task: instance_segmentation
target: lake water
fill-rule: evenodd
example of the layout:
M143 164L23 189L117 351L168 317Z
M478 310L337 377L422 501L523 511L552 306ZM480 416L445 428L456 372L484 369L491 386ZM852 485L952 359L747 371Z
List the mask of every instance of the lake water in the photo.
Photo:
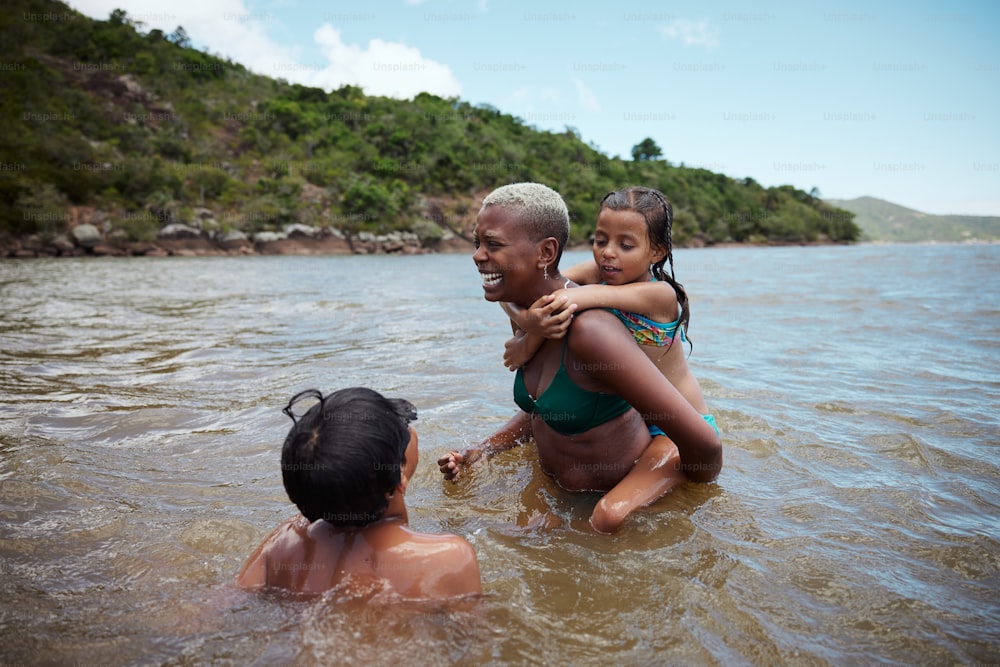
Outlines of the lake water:
M0 662L37 664L612 664L757 665L978 664L1000 662L1000 246L865 246L850 247L738 248L677 251L676 273L692 295L691 362L724 434L725 467L716 484L683 486L634 517L615 536L594 535L585 523L597 495L563 493L539 474L531 446L498 455L457 486L442 481L434 461L441 453L484 438L512 414L511 375L500 362L509 328L497 306L485 302L470 256L69 259L0 262ZM309 600L241 592L231 582L250 551L293 510L279 480L280 446L290 423L279 409L301 388L330 390L355 384L411 399L418 407L422 459L407 494L413 528L465 535L478 551L486 596L476 603L373 606L331 597ZM563 526L546 531L517 528L526 493L547 496ZM564 265L586 257L574 251Z

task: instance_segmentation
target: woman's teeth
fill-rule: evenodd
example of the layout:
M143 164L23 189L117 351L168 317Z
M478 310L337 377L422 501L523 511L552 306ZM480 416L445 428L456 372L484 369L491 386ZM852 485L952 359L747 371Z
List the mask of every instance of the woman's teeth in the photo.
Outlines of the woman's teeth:
M503 276L499 273L481 273L482 283L485 286L489 287L497 285L501 280Z

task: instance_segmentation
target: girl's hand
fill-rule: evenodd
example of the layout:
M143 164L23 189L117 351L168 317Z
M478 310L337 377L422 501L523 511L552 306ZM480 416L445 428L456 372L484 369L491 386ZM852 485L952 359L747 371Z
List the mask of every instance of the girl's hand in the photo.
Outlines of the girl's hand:
M558 290L553 293L539 298L529 309L522 319L525 319L523 329L529 333L552 339L562 338L571 323L573 315L577 308L577 304L571 303L569 297L561 292L565 290Z
M537 350L537 346L533 349L528 346L528 336L522 334L511 338L505 344L505 350L503 360L505 366L511 371L515 371L529 361Z

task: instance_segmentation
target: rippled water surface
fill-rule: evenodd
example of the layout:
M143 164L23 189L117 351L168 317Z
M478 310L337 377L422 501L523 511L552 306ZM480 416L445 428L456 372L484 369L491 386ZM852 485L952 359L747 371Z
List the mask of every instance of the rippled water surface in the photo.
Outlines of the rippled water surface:
M485 302L469 256L72 259L0 262L0 662L75 664L599 664L967 664L1000 662L1000 246L860 246L856 247L685 250L676 253L677 275L692 295L692 363L725 436L726 466L716 484L683 486L635 517L614 537L594 535L585 523L597 495L563 493L539 474L530 446L497 456L458 486L442 483L434 461L441 453L485 437L512 414L511 377L500 362L509 327L496 306ZM463 534L478 551L486 595L476 603L374 607L332 597L303 600L241 592L231 582L249 553L276 524L294 512L281 487L278 452L289 423L279 410L292 393L311 386L329 390L356 384L410 399L418 406L422 460L407 495L414 528ZM538 495L546 498L563 525L547 531L518 528L519 518Z

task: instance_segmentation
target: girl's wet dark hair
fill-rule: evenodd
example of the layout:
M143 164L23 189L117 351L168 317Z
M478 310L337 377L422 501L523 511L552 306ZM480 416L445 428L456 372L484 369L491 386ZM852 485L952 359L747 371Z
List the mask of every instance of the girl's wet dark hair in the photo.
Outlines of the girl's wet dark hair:
M388 399L372 389L356 387L337 391L320 400L296 422L286 437L282 451L282 479L288 496L306 518L312 521L323 519L336 526L364 526L381 518L388 505L388 495L392 494L400 482L410 436L407 422L417 417L412 404L402 399ZM319 392L303 392L320 396Z
M684 288L675 278L672 251L672 224L673 214L671 204L661 192L652 188L637 186L631 186L607 194L600 203L600 210L606 209L614 211L634 211L642 215L646 223L649 241L654 247L665 251L664 257L652 265L651 270L654 277L671 285L676 293L681 312L679 324L690 344L690 337L686 335L690 318L690 309L688 297ZM665 264L669 264L669 275L664 270Z

